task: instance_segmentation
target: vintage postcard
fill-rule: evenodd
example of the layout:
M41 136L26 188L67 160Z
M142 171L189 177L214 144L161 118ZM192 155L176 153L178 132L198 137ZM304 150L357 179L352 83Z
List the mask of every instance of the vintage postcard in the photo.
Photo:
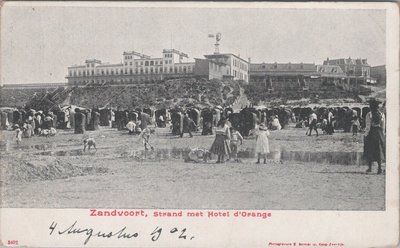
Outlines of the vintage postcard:
M174 2L3 2L1 7L0 74L0 247L319 247L397 247L399 242L399 8L395 3L338 3Z

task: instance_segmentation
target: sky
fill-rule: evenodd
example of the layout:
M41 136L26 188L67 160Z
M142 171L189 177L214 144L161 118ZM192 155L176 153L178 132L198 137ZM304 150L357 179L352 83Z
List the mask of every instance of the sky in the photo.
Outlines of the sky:
M233 53L247 59L251 58L251 63L298 62L322 64L326 58L367 58L370 65L385 65L385 23L385 10L307 9L284 9L176 8L95 7L30 6L22 7L6 6L1 12L1 84L32 83L51 83L66 82L67 67L76 64L83 64L86 58L96 58L104 62L117 63L122 61L122 52L134 50L155 57L161 57L163 48L174 48L188 54L191 60L213 53L215 41L207 35L221 32L220 53Z

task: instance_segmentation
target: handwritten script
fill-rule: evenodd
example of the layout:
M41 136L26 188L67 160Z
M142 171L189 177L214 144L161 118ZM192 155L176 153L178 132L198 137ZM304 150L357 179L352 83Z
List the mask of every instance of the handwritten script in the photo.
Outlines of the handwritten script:
M95 230L94 228L90 227L82 227L78 225L78 221L73 222L73 224L63 228L59 228L57 222L53 221L49 227L50 232L49 235L84 235L86 238L83 244L86 246L91 238L104 238L108 239L112 238L121 239L132 239L139 238L139 232L128 232L126 226L120 228L116 228L116 230L112 231ZM186 228L181 229L174 227L167 232L170 234L176 234L178 239L191 240L195 237L193 236L189 236L185 233L187 232ZM163 232L163 228L157 226L148 236L153 242L158 241L160 237Z

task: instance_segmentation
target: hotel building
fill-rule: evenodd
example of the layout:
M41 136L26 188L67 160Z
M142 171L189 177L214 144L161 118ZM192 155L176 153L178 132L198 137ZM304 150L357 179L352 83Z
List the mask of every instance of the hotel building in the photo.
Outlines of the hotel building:
M188 55L177 50L173 49L164 49L160 58L152 58L149 56L133 51L123 53L123 58L122 63L113 64L107 63L102 63L102 61L95 59L90 59L86 60L84 65L77 65L68 67L68 75L66 76L69 85L84 85L93 84L97 85L112 84L140 83L161 81L168 78L185 77L193 75L193 73L195 62L187 62Z

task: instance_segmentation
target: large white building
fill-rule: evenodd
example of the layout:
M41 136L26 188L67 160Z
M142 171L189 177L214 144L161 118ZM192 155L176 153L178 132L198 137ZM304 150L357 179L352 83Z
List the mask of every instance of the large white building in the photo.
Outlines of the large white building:
M188 55L177 50L173 49L164 49L160 58L152 58L149 56L133 51L128 51L123 53L122 63L113 64L107 63L103 63L99 60L95 59L90 59L86 60L84 65L77 65L68 67L68 74L66 77L69 84L75 85L98 84L139 83L157 81L167 78L186 77L192 75L194 69L195 63L188 61Z
M241 80L247 83L249 82L249 63L245 60L231 53L219 54L205 55L205 59L196 59L196 63L188 61L188 55L177 50L173 49L164 49L162 53L162 57L155 58L133 51L127 51L123 53L122 62L117 64L103 63L99 60L95 59L90 59L86 60L84 65L76 65L68 67L68 75L66 76L69 85L95 85L137 83L147 83L155 82L171 78L192 77L203 77L209 79L225 79Z

